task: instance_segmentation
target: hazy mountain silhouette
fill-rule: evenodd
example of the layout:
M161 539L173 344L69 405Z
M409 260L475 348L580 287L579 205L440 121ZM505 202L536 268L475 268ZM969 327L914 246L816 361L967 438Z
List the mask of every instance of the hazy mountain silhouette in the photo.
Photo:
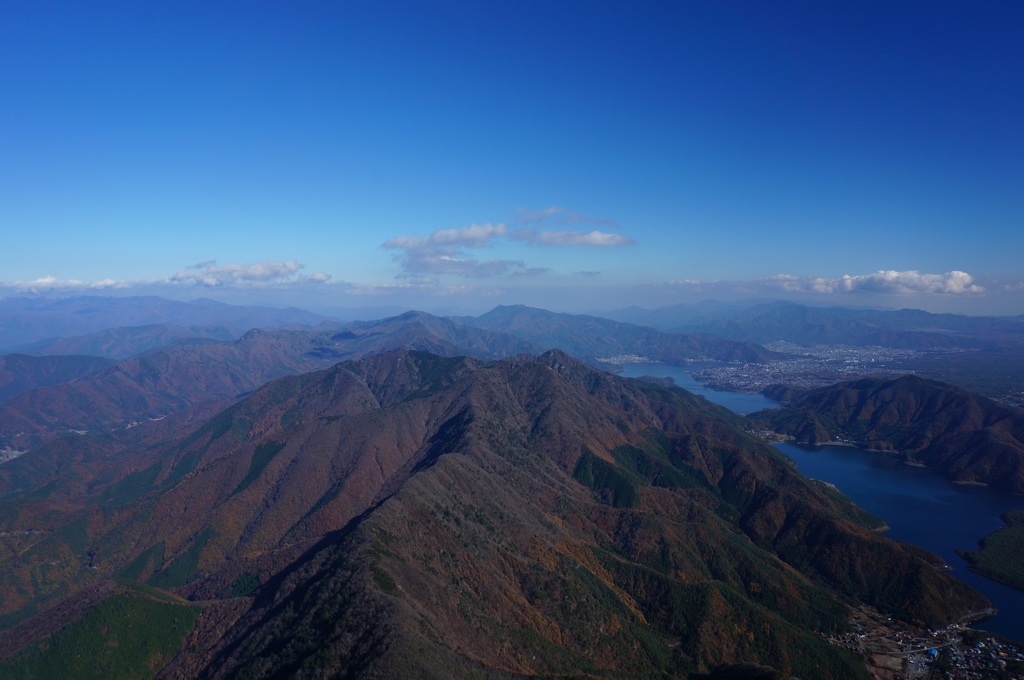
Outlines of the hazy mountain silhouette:
M806 346L821 344L912 348L1020 346L1024 339L1024 317L991 317L950 314L935 314L916 309L884 310L808 306L790 302L777 301L748 304L721 304L681 305L655 310L629 309L608 313L608 317L679 333L710 333L725 339L767 344L780 340Z
M18 394L35 388L58 385L100 370L112 364L111 360L90 356L60 356L38 357L21 354L0 355L0 403Z
M456 317L460 322L494 331L515 335L527 339L541 350L560 349L587 361L623 355L633 354L668 363L681 363L694 360L709 360L763 362L776 356L763 347L749 342L738 342L704 334L689 334L667 333L648 327L614 321L600 317L559 313L519 305L500 306L478 317Z
M113 359L123 359L157 349L164 348L184 339L207 339L221 341L232 341L239 337L223 327L182 326L171 324L153 324L142 326L133 326L105 329L94 333L54 340L47 340L24 347L22 351L35 355L83 355L105 357Z
M0 300L0 351L19 350L28 345L44 341L90 334L114 328L166 324L188 327L225 327L236 337L253 328L314 327L327 320L323 316L295 308L281 309L265 307L232 305L205 299L182 302L152 296L120 297L81 296L55 299L34 297L28 298L8 298Z

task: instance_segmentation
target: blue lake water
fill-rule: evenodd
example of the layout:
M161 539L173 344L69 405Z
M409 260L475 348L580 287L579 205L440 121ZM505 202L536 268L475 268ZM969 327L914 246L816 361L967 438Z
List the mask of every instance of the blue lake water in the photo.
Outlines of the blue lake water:
M964 560L955 553L957 549L976 549L979 540L1004 524L998 517L1007 511L1024 509L1024 497L983 487L957 485L931 470L895 463L881 454L870 453L851 447L805 447L787 443L775 445L796 463L798 469L804 476L829 481L858 505L881 517L890 527L887 537L913 543L941 556L952 569L952 574L989 598L1000 614L975 626L1024 642L1024 593L995 582L969 571Z
M699 370L703 365L680 366L656 363L645 363L641 364L626 364L619 375L626 377L641 377L648 376L673 379L678 386L740 414L747 414L768 408L778 407L778 403L759 394L713 390L702 385L692 377L690 371Z
M781 442L777 447L794 461L802 475L832 483L858 505L882 518L891 527L886 536L913 543L941 556L952 569L952 574L988 597L1000 613L976 626L1024 642L1024 593L972 573L955 551L975 549L980 539L1003 525L999 515L1009 511L1024 509L1024 497L983 487L956 485L931 470L899 464L882 455L842 446L805 447ZM620 374L628 377L653 376L673 378L679 386L739 413L748 413L779 405L763 396L712 390L697 383L687 371L695 368L658 364L631 364Z

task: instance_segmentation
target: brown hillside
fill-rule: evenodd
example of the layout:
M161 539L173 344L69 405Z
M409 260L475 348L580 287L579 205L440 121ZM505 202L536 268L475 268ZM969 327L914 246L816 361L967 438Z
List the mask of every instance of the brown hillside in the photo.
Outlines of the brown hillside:
M370 677L426 677L443 666L455 677L583 673L650 677L706 671L722 663L756 661L802 677L860 677L860 662L826 645L816 633L844 626L846 608L835 592L919 623L937 624L984 605L980 596L871 530L873 520L837 495L803 480L775 452L737 429L738 418L681 390L616 378L592 369L559 352L491 363L401 350L270 383L177 442L166 444L126 478L94 489L89 505L58 510L59 498L12 500L6 535L46 523L38 533L24 533L0 564L0 613L13 620L110 576L141 580L208 604L190 647L167 670L180 677L351 675Z

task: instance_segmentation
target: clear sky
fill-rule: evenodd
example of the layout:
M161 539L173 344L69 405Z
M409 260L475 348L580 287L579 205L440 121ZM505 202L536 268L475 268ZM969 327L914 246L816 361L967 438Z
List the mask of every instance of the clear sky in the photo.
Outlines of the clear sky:
M6 0L0 8L0 295L149 294L325 309L393 306L438 311L482 311L500 303L521 303L567 311L597 311L637 304L648 308L707 299L765 298L979 313L1024 314L1024 2L886 2L562 2L557 0L462 2L63 2Z

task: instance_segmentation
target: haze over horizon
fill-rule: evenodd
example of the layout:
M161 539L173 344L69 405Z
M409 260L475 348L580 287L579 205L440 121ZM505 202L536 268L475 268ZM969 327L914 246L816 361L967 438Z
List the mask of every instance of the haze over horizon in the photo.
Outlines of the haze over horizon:
M10 3L0 9L0 186L0 221L5 237L0 263L0 296L143 295L308 308L405 308L478 311L519 303L561 311L654 307L705 300L784 299L813 303L991 314L1024 314L1024 42L1024 5L1008 1L974 4L945 2L869 3L841 6L801 3L353 3L250 4Z

